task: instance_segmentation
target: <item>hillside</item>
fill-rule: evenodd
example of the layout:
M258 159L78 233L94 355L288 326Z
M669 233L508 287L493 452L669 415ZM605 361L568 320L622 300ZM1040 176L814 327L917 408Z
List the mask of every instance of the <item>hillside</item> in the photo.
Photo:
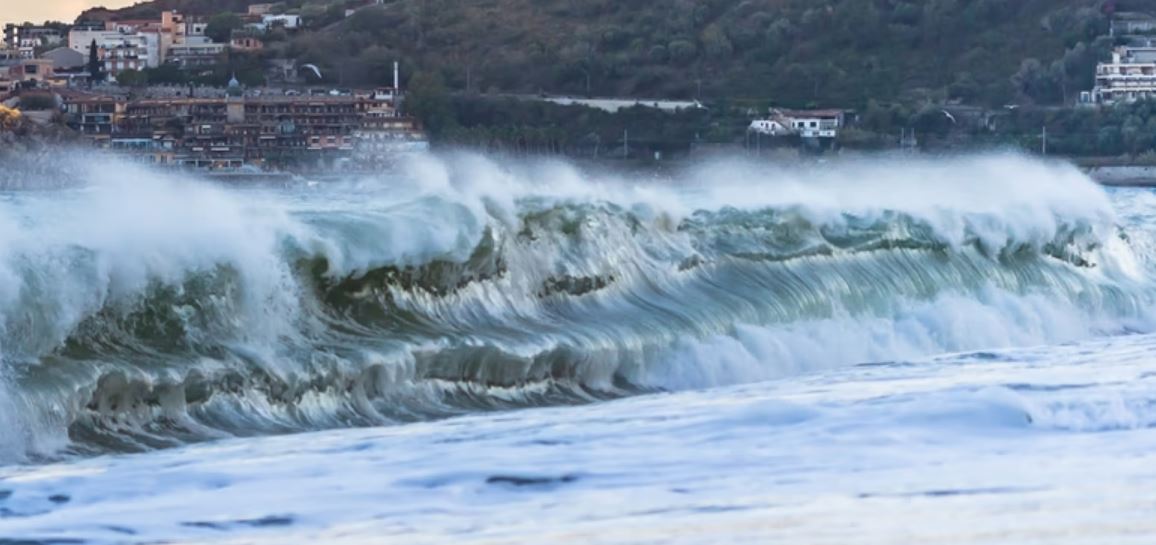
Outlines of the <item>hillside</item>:
M375 77L374 58L395 52L425 69L440 69L451 88L479 90L711 98L768 98L786 104L863 104L872 98L889 100L912 95L954 94L965 100L1002 103L1016 96L1012 78L1026 58L1038 58L1045 69L1083 41L1085 51L1108 24L1097 0L938 0L923 2L884 0L585 0L487 0L467 2L444 0L399 0L387 6L362 10L336 30L296 40L294 50L338 71ZM1095 58L1071 58L1068 79L1089 79Z
M439 72L451 90L656 96L771 100L785 105L865 105L869 99L884 101L956 98L969 103L996 105L1023 98L1042 103L1060 102L1066 95L1089 85L1096 58L1112 46L1105 36L1111 10L1156 10L1156 0L448 0L387 0L386 5L363 8L342 21L340 5L328 0L288 0L283 8L303 14L315 30L273 42L270 54L297 57L320 66L330 81L347 85L388 83L390 62L396 57L420 71ZM170 7L201 15L242 9L253 0L157 0L121 10L123 16L148 16Z

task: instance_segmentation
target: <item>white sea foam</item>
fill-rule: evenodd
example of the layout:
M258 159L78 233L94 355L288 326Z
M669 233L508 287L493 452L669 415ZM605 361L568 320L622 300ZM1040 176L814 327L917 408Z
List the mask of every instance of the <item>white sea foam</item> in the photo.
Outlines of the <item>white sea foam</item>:
M988 543L993 539L1048 543L1141 542L1152 530L1148 489L1156 437L1150 425L1155 384L1145 378L1156 344L1152 337L1134 336L1073 344L839 369L808 376L730 388L647 396L585 406L478 415L399 427L335 431L286 437L237 439L167 451L0 470L0 488L10 494L1 504L12 516L0 519L0 534L23 539L82 539L95 543L151 542L272 543L399 541L410 543L476 543L574 540L597 544L674 543L796 543L800 542L883 543L905 540ZM1117 396L1134 400L1123 404L1101 403Z
M280 543L449 542L718 543L838 543L953 542L1143 543L1155 532L1148 497L1156 446L1153 336L1105 334L1151 330L1152 200L1136 190L1106 194L1070 167L1006 155L926 161L852 162L802 169L725 161L662 181L586 173L557 162L502 167L484 157L419 158L403 177L352 181L339 189L231 191L116 163L102 164L82 190L11 197L0 204L0 461L102 445L86 434L138 449L243 435L392 422L476 412L460 418L377 428L226 440L153 452L0 468L0 538L43 541ZM336 282L371 270L468 259L489 227L508 272L438 292L366 285L338 295L356 301L320 314L312 282ZM125 321L70 354L59 345L100 313L138 308L157 284L179 293L150 312L179 316L203 351L187 354L149 337L127 351L110 350L149 318ZM592 400L615 391L617 379L667 392L597 403L504 413L484 409ZM788 237L876 238L912 243L916 248L838 246L799 257L775 254L826 242ZM543 283L568 275L591 292L542 293ZM324 257L329 265L322 279L304 275L293 260ZM225 285L197 286L204 272L231 270ZM1050 254L1016 260L1021 246ZM216 377L222 389L204 399Z
M199 409L225 408L207 421L280 430L342 425L350 411L374 422L390 420L364 393L365 388L403 403L413 391L437 405L446 380L453 391L517 402L541 393L539 383L509 394L510 388L545 379L573 379L583 386L612 392L617 378L644 387L683 389L749 382L864 362L919 358L942 352L1075 341L1103 333L1150 330L1148 258L1117 236L1118 217L1106 193L1070 166L1005 155L929 160L849 161L802 168L720 160L664 179L582 171L556 160L504 165L478 155L416 158L401 175L350 181L333 187L234 191L110 160L98 160L79 189L14 196L0 204L0 348L6 369L32 373L8 373L7 397L21 415L1 429L20 449L52 452L90 404L106 419L134 406L129 428L140 433L156 413L197 431L209 428L185 414L184 390L242 378L249 391L219 396ZM445 291L367 286L347 298L391 305L385 319L407 311L423 329L381 331L366 323L342 323L339 335L316 297L317 282L338 282L389 266L397 269L466 261L490 235L499 253L489 277L476 271L448 280ZM892 261L872 262L886 250L855 257L842 247L799 260L773 254L794 229L809 238L872 236L882 242L942 243L949 258L936 261L934 251L895 253ZM63 344L84 336L139 344L127 361L59 361L52 358ZM1057 243L1082 260L1081 266L1047 257L1044 272L1004 271L1003 252L1042 251ZM153 320L169 330L168 315L177 316L182 339L123 340ZM170 340L205 347L197 355L170 354L154 347ZM321 258L327 267L323 281L306 276L300 261ZM101 323L143 308L151 313L104 332ZM744 257L762 252L775 258L765 267ZM916 270L957 260L958 269ZM158 288L170 299L151 309ZM353 333L372 340L350 349ZM501 353L462 359L465 351Z

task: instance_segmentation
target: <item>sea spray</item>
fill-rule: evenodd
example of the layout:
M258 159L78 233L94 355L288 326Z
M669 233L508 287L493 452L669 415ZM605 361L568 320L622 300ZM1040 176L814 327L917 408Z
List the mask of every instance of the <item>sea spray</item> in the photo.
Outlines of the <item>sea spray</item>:
M557 160L500 165L483 156L417 157L403 172L293 188L228 189L103 158L72 190L12 194L0 204L0 217L17 228L4 230L0 268L6 275L0 344L10 404L30 437L69 437L70 442L29 440L16 449L51 454L151 449L230 434L246 435L411 421L491 409L581 402L657 389L683 389L767 379L841 365L925 356L939 352L1069 341L1103 333L1150 329L1148 262L1128 241L1147 237L1142 225L1120 224L1108 195L1071 166L1005 155L929 160L848 161L805 167L777 167L737 160L713 162L665 179L585 172Z

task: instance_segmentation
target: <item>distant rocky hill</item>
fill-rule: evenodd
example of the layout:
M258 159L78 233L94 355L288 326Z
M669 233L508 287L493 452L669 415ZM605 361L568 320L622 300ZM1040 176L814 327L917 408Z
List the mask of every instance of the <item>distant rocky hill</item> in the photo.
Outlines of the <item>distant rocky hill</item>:
M1116 11L1156 10L1156 0L386 0L381 6L372 1L288 0L280 8L302 14L313 30L272 38L264 54L297 58L318 65L328 82L349 85L389 83L394 58L418 71L439 73L450 90L642 96L771 101L782 105L863 106L872 100L883 102L956 99L968 103L995 105L1018 100L1055 104L1090 84L1095 63L1113 44L1106 36L1110 14ZM150 16L170 7L201 15L243 9L254 0L154 0L115 13L124 17ZM345 7L361 8L345 19Z

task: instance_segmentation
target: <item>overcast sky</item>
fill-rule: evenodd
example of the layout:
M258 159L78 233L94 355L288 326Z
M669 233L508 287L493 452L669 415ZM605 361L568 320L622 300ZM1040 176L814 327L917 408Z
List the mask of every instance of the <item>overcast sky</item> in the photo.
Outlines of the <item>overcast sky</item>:
M118 8L135 3L140 0L0 0L0 27L3 23L30 21L38 23L48 20L73 21L81 12L90 7L103 6L111 8Z

